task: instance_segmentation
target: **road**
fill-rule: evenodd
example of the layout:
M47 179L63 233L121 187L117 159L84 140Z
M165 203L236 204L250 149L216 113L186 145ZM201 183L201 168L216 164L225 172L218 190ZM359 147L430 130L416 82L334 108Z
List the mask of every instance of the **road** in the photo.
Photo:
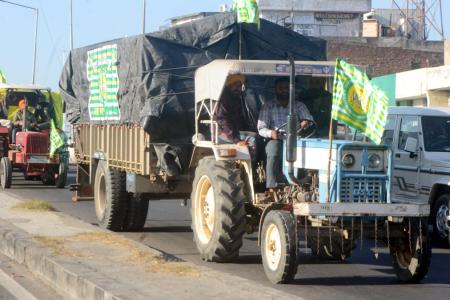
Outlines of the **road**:
M450 249L434 248L430 272L422 284L416 285L398 284L391 268L390 258L386 249L382 249L377 260L368 247L356 250L348 261L339 263L319 260L306 253L302 256L295 281L288 285L271 285L277 289L308 299L384 299L388 298L393 299L448 299L450 292ZM131 233L122 233L126 237L131 238L144 244L198 265L205 265L216 270L225 272L270 285L265 276L261 262L255 235L246 236L240 258L236 263L226 264L206 263L200 260L191 236L189 208L181 206L181 200L151 202L146 225L143 232ZM40 182L26 181L14 177L11 192L26 199L36 199L47 200L58 210L92 224L96 224L93 202L80 202L76 203L71 201L72 193L67 190L63 190L42 186ZM73 173L70 173L69 181L74 182ZM365 241L364 245L368 246L369 242Z

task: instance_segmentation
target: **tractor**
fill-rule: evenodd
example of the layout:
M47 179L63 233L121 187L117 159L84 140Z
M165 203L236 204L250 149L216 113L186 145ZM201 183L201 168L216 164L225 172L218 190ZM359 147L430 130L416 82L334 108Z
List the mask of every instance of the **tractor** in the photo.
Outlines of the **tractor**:
M316 127L316 132L333 132L334 138L307 132L297 127L300 121L294 113L293 107L299 83L307 83L309 78L322 78L324 91L332 88L335 62L295 61L216 60L196 70L195 79L195 133L193 137L194 149L191 161L192 172L195 173L191 198L192 204L191 212L194 241L203 260L215 262L230 262L238 257L245 233L257 232L264 270L269 280L274 283L287 283L293 280L297 272L301 247L319 257L344 260L350 257L358 242L362 244L367 237L375 240L374 250L376 255L381 244L386 245L390 251L394 271L399 281L416 283L422 280L428 272L431 256L430 240L427 223L429 204L407 204L391 197L392 173L392 152L389 146L375 144L371 142L352 140L346 130L329 120L330 130ZM253 98L269 101L274 95L266 95L276 79L282 76L290 78L289 114L284 128L285 134L283 145L283 172L286 180L274 196L268 195L261 185L265 180L264 168L259 164L253 164L247 146L220 142L218 138L218 125L215 113L228 76L235 74L245 75L247 79L243 101ZM254 102L243 107L258 107Z
M44 185L53 185L60 189L65 187L67 179L69 157L66 142L54 152L50 154L52 127L64 140L64 134L56 127L61 127L62 119L61 109L57 110L55 100L49 88L33 85L0 84L0 183L3 190L11 187L13 175L13 171L21 172L26 180L40 179ZM20 101L22 106L23 123L19 126L13 122L19 110ZM31 118L27 114L32 114L36 124L28 124Z

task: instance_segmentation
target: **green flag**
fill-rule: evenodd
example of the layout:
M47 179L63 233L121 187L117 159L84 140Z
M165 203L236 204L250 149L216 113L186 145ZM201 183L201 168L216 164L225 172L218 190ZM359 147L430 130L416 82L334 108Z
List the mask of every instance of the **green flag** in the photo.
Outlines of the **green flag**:
M256 0L235 0L232 10L237 12L238 22L239 23L253 23L258 25L258 29L260 26L260 21L259 10L258 5Z
M388 107L388 98L384 93L371 83L366 74L362 72L355 67L338 58L336 62L334 83L333 90L333 97L332 118L341 122L360 131L374 142L379 144L385 127Z
M58 149L65 144L59 133L58 130L55 125L53 120L51 120L50 140L50 151L49 155L52 156L53 156Z
M0 83L6 83L6 78L3 72L0 70Z

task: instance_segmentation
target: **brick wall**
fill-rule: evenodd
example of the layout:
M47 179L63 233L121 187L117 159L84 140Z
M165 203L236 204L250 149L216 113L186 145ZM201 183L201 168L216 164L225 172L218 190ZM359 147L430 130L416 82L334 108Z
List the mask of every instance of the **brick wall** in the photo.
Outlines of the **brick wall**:
M335 60L338 56L343 58L349 63L361 65L369 67L368 72L373 77L427 67L434 67L444 65L444 52L403 49L398 47L380 47L373 45L363 44L333 40L328 42L327 47L327 52L328 60Z

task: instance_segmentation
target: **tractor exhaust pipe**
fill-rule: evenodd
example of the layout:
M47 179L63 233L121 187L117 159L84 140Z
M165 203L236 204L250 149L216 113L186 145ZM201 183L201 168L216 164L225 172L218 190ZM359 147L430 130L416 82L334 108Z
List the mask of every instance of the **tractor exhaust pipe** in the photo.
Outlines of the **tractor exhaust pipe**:
M23 113L22 130L23 132L27 132L28 130L28 115L28 100L26 96L24 96L25 104L25 109Z
M290 181L298 185L299 183L297 179L294 175L294 163L297 159L297 151L296 153L297 145L297 126L298 122L294 107L295 105L295 63L293 57L290 57L289 60L291 72L290 73L290 86L289 109L289 113L287 119L287 140L286 155L286 159L288 163L288 176Z

